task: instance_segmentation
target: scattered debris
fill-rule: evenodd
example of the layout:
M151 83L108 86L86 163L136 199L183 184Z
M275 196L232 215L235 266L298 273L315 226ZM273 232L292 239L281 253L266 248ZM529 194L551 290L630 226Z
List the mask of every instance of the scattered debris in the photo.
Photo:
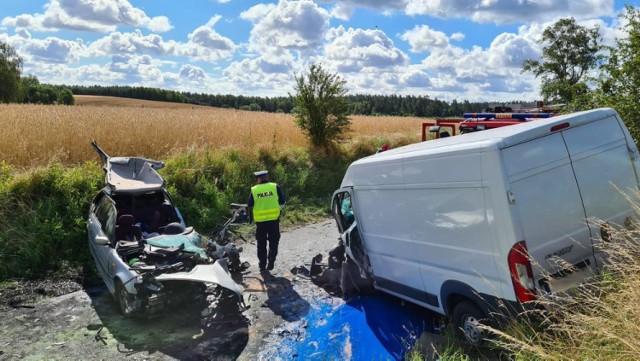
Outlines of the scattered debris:
M101 342L106 346L107 344L106 339L108 338L106 337L105 337L100 334L104 327L105 326L100 326L100 327L96 333L96 334L94 337L95 341L97 342Z

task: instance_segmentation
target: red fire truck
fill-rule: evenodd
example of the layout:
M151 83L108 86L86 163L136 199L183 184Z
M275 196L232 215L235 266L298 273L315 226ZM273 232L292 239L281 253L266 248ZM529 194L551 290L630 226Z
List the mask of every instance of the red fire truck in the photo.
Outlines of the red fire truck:
M463 134L517 124L541 118L548 118L556 114L554 113L497 113L464 113L462 118L436 118L436 122L428 122L422 123L422 141L427 140L427 132L434 133L436 138L439 138L458 134Z

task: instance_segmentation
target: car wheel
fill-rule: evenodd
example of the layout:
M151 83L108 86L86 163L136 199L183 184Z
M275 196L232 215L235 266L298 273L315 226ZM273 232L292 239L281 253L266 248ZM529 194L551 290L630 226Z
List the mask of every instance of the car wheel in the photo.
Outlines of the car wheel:
M127 292L124 286L120 280L116 280L115 290L115 297L120 311L123 316L127 317L131 317L133 314L132 295Z
M487 331L485 330L483 325L487 324L486 318L482 311L473 303L469 301L462 301L455 306L452 316L452 320L457 336L475 346L479 346L483 344L487 337Z

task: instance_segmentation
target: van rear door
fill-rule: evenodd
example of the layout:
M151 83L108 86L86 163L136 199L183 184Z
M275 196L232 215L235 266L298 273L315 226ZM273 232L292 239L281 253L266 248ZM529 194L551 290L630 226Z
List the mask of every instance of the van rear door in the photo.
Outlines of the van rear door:
M536 287L544 289L549 285L552 291L560 291L573 285L576 281L566 282L568 271L574 267L582 269L595 267L590 233L585 221L585 211L581 200L580 191L576 182L567 148L561 134L557 132L549 135L502 149L502 157L510 188L508 198L519 220L523 239L513 240L514 243L525 240L529 254L533 259L532 263Z
M585 210L588 224L595 243L601 239L601 226L603 221L612 224L623 225L633 213L633 208L627 196L631 191L638 191L638 183L632 161L637 155L637 149L632 140L627 138L621 124L615 115L603 119L566 130L562 132L569 154Z

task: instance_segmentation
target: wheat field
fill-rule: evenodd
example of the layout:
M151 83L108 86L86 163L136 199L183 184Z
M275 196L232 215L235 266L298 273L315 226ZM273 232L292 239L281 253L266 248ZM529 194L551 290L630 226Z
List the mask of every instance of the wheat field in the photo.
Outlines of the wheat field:
M269 150L274 148L303 147L308 144L306 138L297 127L292 115L234 110L199 106L186 107L182 104L161 103L156 106L135 106L136 102L127 102L128 106L89 103L79 106L12 104L0 104L0 161L21 168L37 167L56 160L65 164L75 164L90 160L99 160L89 145L93 139L112 156L137 156L159 159L190 149L234 149L247 152L257 148ZM352 141L374 141L382 137L389 139L404 137L416 142L420 140L421 124L426 119L413 117L382 117L352 116Z

